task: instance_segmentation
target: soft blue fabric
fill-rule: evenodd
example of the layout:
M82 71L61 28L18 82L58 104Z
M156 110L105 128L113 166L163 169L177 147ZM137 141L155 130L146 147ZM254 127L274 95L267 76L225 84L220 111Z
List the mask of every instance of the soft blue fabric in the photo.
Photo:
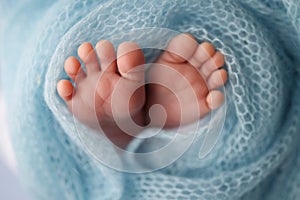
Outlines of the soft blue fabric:
M23 181L35 199L79 199L201 199L205 200L236 199L288 199L300 199L300 28L300 0L218 0L160 1L156 0L144 1L135 0L67 1L19 1L1 1L1 30L1 79L6 95L11 132ZM112 169L97 161L93 154L108 156L112 163L123 162L121 158L112 153L108 144L93 143L88 135L90 131L81 124L75 121L55 91L56 82L66 76L63 72L63 62L70 55L76 55L76 49L84 41L90 41L94 43L100 39L111 39L116 45L126 39L145 43L141 46L161 47L169 36L162 35L150 28L148 33L134 34L134 28L155 27L193 34L200 41L210 41L225 54L229 76L229 82L226 86L226 104L219 110L224 118L224 126L212 151L205 158L199 159L199 151L204 139L202 132L207 128L207 121L202 122L203 127L196 136L196 140L182 156L168 167L148 173L127 173ZM157 136L153 139L133 141L128 149L143 152L154 148L168 137ZM133 165L155 165L165 158L149 157L146 163L129 162ZM211 115L212 122L218 122L218 113ZM148 50L147 59L154 58Z

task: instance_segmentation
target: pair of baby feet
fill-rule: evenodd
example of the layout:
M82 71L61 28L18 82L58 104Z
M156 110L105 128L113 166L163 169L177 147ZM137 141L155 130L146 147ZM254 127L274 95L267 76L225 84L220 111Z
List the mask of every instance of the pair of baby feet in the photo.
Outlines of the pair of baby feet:
M224 64L224 55L215 49L213 45L207 42L200 44L190 34L180 34L172 39L166 49L154 63L150 65L149 73L145 74L145 60L143 52L138 45L132 42L125 42L119 45L116 53L111 42L103 40L98 42L95 49L90 43L83 43L78 49L78 55L85 66L85 71L81 66L80 60L72 56L65 61L64 69L73 83L68 80L61 80L57 85L58 94L64 100L75 117L83 123L97 130L101 129L112 142L123 149L142 129L132 127L132 119L139 127L152 126L159 126L165 128L170 128L190 123L205 116L212 110L221 106L224 100L223 93L215 89L224 85L227 80L227 72L221 68ZM160 109L154 105L160 105L165 109ZM126 127L124 132L124 127L120 127L120 123Z

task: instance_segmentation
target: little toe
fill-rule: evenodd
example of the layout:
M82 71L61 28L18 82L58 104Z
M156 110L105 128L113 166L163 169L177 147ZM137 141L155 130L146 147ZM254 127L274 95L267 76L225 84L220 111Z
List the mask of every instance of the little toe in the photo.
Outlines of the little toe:
M227 74L226 70L222 69L218 70L216 70L212 73L208 79L207 83L210 90L215 89L219 87L220 87L226 83L227 79Z
M146 64L145 63L145 60L144 55L141 49L136 43L130 42L124 42L118 47L118 51L117 53L118 57L117 61L118 69L121 75L126 78L130 80L139 81L144 81L144 69L142 65Z
M215 53L212 58L208 60L201 66L200 71L204 77L209 77L213 71L217 70L225 64L225 60L224 55L220 52L219 51Z
M160 58L164 60L165 61L172 63L183 63L189 60L194 54L198 46L198 43L192 35L188 34L180 34L173 38L169 43L166 49Z
M98 42L96 46L96 50L100 60L101 70L105 71L106 72L117 72L117 68L116 57L114 47L112 43L106 40L102 40Z
M58 82L57 87L57 91L59 95L62 99L68 103L72 98L73 94L74 87L73 86L71 82L67 80L62 80Z
M199 45L198 45L197 49L194 54L189 61L190 64L197 68L199 67L205 62L211 58L215 53L215 49L213 45L211 43L207 42L204 42Z
M77 58L73 57L75 56L70 56L65 62L64 67L65 71L70 78L75 82L80 79L84 77L85 77L84 71L81 68L80 63Z
M208 107L212 110L219 108L223 103L224 101L224 97L223 93L217 90L212 90L214 91L210 91L206 98L206 100Z
M78 55L80 58L84 63L86 67L87 73L88 75L96 73L100 71L100 68L97 55L91 43L86 42L81 45L80 46L78 49Z

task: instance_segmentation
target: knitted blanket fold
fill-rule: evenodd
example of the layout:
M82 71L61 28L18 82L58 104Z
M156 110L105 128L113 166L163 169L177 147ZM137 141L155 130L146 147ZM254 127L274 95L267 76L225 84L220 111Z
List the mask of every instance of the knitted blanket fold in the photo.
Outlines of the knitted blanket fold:
M300 198L300 38L300 0L219 0L159 1L119 0L107 1L82 0L69 1L32 1L1 2L0 15L2 19L0 32L1 56L1 79L6 98L10 129L19 166L20 174L25 185L35 199L68 199L72 200L115 199L201 199L205 200L264 199L284 199L291 200ZM75 55L79 45L87 40L94 44L101 39L111 40L115 46L124 41L136 41L144 50L147 62L151 62L172 37L181 32L192 33L199 41L210 41L225 55L229 81L225 86L226 102L221 108L197 123L181 130L187 132L196 130L191 139L187 136L174 138L175 130L158 130L162 133L148 139L135 139L128 147L127 152L117 152L104 136L89 129L74 118L56 92L56 85L59 80L66 77L63 68L64 60L71 55ZM164 153L150 154L167 146L169 150ZM145 134L157 131L150 128Z

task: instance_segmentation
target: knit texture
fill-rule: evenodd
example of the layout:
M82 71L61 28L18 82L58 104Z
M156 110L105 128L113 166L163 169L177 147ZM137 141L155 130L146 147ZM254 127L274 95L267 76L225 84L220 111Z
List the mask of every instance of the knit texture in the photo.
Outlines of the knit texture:
M300 0L216 0L160 1L156 0L144 1L135 0L93 1L80 0L68 1L33 1L4 2L0 9L4 19L1 30L1 78L6 96L10 128L23 182L35 199L97 200L102 199L185 199L222 200L249 199L291 200L300 198L300 101ZM161 169L154 170L149 173L126 173L110 168L110 165L122 167L124 161L133 166L138 165L146 169L159 165L166 157L149 157L146 164L136 160L126 160L122 155L115 153L109 142L99 134L97 135L74 118L58 95L55 88L58 81L66 76L63 70L64 60L71 55L75 55L79 45L87 40L94 44L101 39L110 40L116 45L124 41L133 40L144 47L147 62L154 60L158 53L145 48L162 49L173 36L182 32L192 33L200 42L208 41L214 44L225 56L229 79L225 87L226 103L217 111L204 120L193 142L180 158ZM161 148L159 141L169 141L168 137L156 136L154 138L134 140L127 150L138 152L146 152ZM214 146L205 157L199 159L199 153L205 137L209 137L209 123L223 123ZM164 134L172 135L171 130Z

